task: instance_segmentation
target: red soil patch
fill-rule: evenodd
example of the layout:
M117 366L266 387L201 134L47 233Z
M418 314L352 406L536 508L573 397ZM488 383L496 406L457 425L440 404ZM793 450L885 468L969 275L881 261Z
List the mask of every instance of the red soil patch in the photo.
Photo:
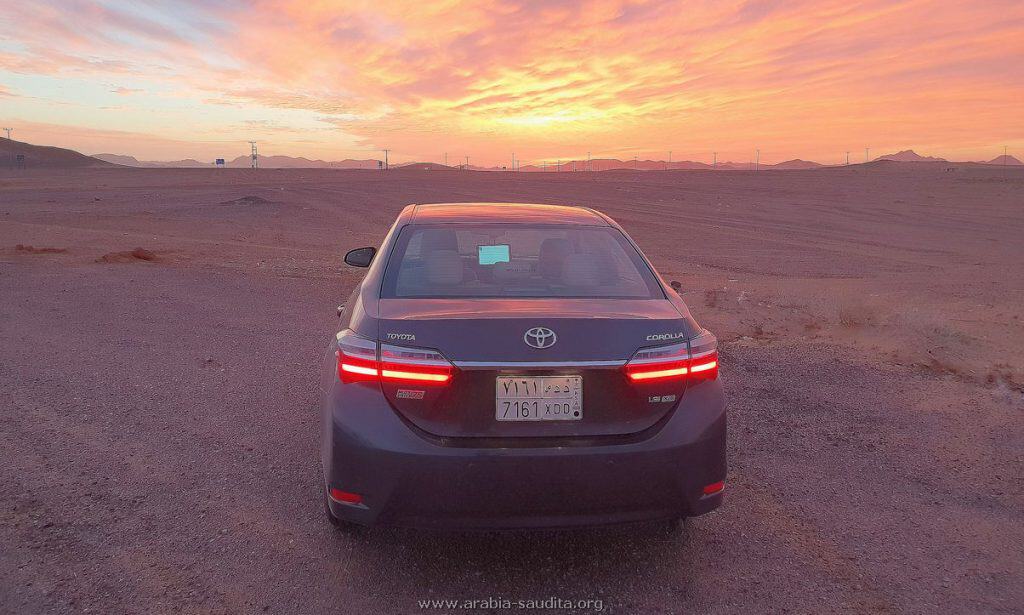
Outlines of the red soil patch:
M111 263L127 263L139 261L154 262L159 260L157 255L153 252L139 247L130 251L114 252L108 253L96 260L96 262Z
M69 250L62 248L45 247L37 248L31 245L18 244L14 247L16 252L38 254L50 254L65 253Z

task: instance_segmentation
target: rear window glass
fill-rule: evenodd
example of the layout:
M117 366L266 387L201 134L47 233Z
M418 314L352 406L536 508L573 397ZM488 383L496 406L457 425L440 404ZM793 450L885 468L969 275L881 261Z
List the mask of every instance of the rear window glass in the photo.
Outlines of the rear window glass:
M507 224L459 225L411 225L402 229L387 265L382 292L384 298L512 297L535 298L665 298L649 267L619 230L609 227L588 226Z

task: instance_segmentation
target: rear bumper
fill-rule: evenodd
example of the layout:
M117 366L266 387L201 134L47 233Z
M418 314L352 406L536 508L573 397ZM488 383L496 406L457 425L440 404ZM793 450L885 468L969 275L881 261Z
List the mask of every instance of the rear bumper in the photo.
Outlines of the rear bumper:
M471 448L441 445L419 436L388 405L377 390L357 386L333 386L325 401L322 459L327 486L362 495L362 507L329 500L330 511L339 518L360 524L450 528L536 528L607 524L705 514L722 504L722 493L705 497L703 487L726 478L726 414L720 381L713 381L690 388L666 423L648 439L624 444L522 448Z

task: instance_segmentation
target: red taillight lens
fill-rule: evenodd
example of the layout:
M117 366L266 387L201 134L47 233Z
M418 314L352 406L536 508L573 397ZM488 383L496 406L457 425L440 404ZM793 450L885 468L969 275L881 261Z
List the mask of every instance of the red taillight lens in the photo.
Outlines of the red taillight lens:
M336 352L339 378L345 383L358 381L375 380L380 376L377 358L377 345L376 341L361 337L349 330L340 332L337 336L337 344L338 348Z
M408 348L385 344L378 345L376 341L361 337L347 330L338 334L337 339L338 348L336 352L339 378L344 382L375 380L402 382L413 382L421 384L445 384L452 378L453 365L438 352L428 349Z
M359 494L342 491L335 488L330 488L330 495L333 500L343 503L357 505L362 503L362 496Z
M452 378L452 364L438 352L430 349L408 348L385 344L381 344L380 351L381 375L382 379L401 382L412 382L426 384L445 384Z
M719 481L708 485L703 488L703 495L712 495L720 492L724 490L725 485L724 481Z
M704 331L689 342L642 349L638 351L625 367L625 372L632 382L642 383L676 379L711 380L718 377L717 341L711 333Z

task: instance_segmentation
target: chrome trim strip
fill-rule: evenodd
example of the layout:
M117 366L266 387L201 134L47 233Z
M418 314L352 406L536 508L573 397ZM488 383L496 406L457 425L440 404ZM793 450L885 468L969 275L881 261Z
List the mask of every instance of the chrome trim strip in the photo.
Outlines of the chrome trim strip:
M526 361L522 362L508 361L457 361L453 362L456 367L467 369L502 368L558 368L563 367L567 368L584 367L620 367L626 364L626 360L614 360L610 361Z

